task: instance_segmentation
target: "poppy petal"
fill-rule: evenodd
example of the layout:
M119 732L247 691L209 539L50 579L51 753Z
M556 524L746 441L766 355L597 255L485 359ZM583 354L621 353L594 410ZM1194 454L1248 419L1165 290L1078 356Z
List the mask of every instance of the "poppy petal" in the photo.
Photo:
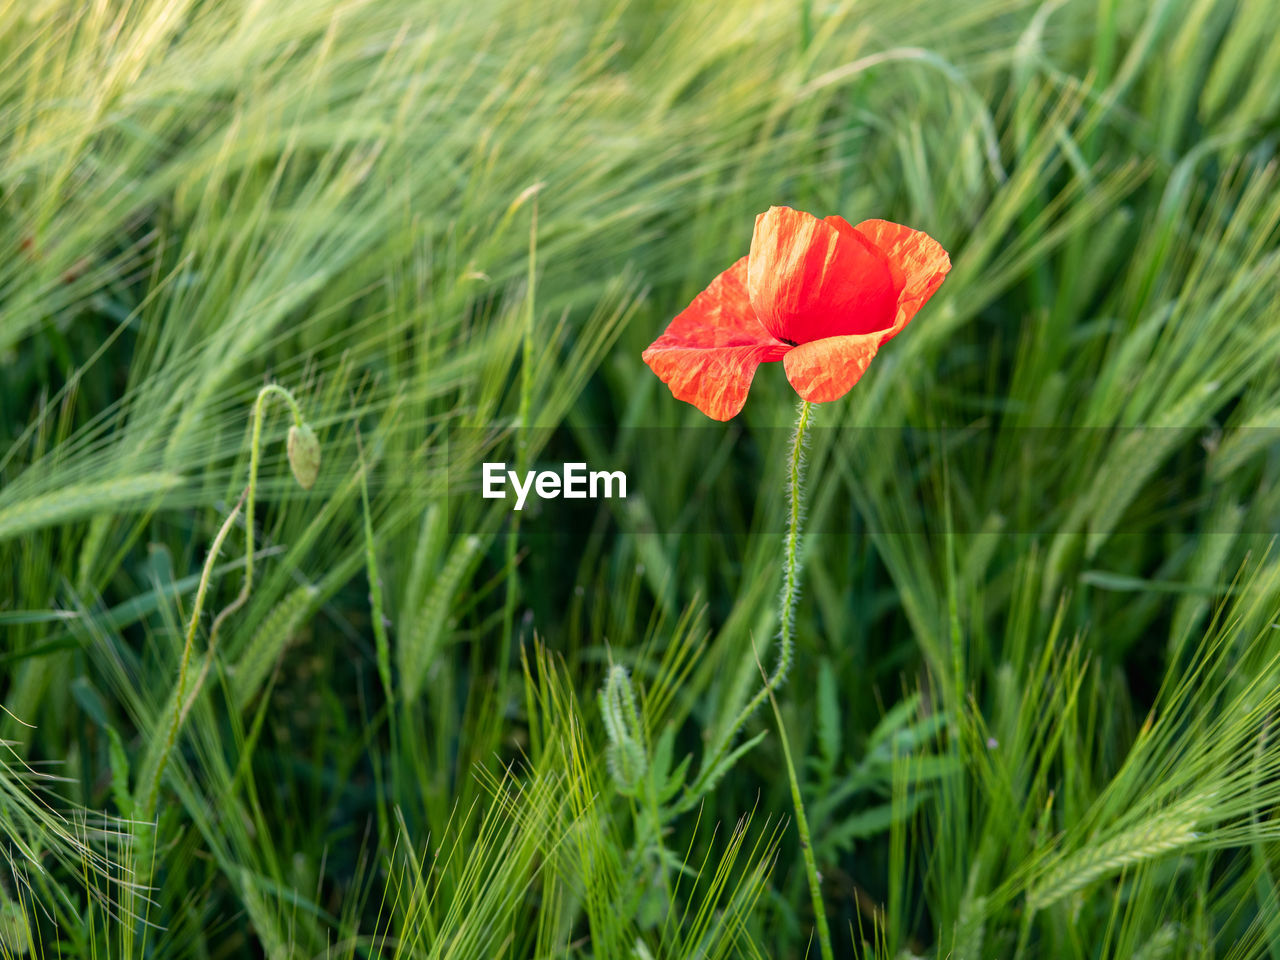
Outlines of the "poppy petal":
M712 419L724 421L741 411L758 364L781 359L790 347L774 339L755 316L746 290L748 258L743 257L713 280L642 355L643 360L671 390L675 398L691 403Z
M893 222L872 219L859 223L853 229L866 238L882 252L902 277L902 285L898 300L897 314L886 340L895 335L908 323L942 283L951 267L949 255L938 242L927 234Z
M832 226L848 239L855 241L861 241L870 244L875 254L885 265L889 272L894 289L899 292L904 288L905 278L901 269L874 242L871 237L862 233L841 216L832 215L823 218L823 222Z
M859 231L846 231L801 211L775 206L757 217L749 258L748 287L752 306L764 327L779 340L800 344L840 335L863 334L890 329L896 316L899 290L882 251Z
M884 337L882 333L831 337L803 344L789 351L784 358L784 366L789 382L803 399L814 402L828 402L840 398L852 388L865 372L875 356Z

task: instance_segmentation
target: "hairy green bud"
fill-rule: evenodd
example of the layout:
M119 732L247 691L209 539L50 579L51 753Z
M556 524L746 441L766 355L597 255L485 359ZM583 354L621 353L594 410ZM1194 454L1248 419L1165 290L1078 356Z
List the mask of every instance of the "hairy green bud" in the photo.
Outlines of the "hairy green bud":
M309 424L304 423L300 426L291 426L288 432L287 443L287 453L292 472L299 485L308 491L312 488L317 478L321 460L321 449L319 441Z

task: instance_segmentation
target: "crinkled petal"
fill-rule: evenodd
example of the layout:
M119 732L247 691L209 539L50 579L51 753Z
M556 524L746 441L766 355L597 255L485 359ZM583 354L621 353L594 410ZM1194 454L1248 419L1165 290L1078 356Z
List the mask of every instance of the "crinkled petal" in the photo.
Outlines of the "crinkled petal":
M763 326L778 340L799 344L840 335L861 334L890 329L895 319L899 292L884 255L861 232L845 230L800 211L775 206L757 217L749 259L748 288L752 305Z
M823 222L830 225L836 229L846 238L854 242L860 242L868 246L875 256L884 264L890 275L891 282L895 291L901 292L905 284L905 278L902 272L895 263L866 236L842 217L837 215L832 215L823 218Z
M757 318L751 306L746 287L748 257L743 257L712 281L641 356L678 399L689 402L714 420L728 420L742 410L756 368L760 363L779 360L790 348L772 337Z
M885 340L897 334L914 316L940 286L951 267L949 256L940 244L927 234L893 222L872 219L861 222L853 228L882 252L902 277L902 285L898 300L896 316Z
M828 402L838 399L848 392L864 374L877 352L885 335L878 333L832 337L803 344L789 351L784 358L784 366L789 382L803 399L815 402Z

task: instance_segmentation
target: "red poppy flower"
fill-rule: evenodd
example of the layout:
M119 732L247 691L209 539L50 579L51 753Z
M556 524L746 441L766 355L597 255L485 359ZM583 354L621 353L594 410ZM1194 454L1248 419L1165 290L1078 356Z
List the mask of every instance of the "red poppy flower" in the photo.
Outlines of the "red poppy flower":
M885 220L868 220L853 226L837 215L820 220L807 213L776 205L757 217L750 252L713 280L642 355L644 360L679 399L693 404L714 420L728 420L742 409L754 372L761 363L781 360L791 385L806 401L827 402L843 396L860 378L883 343L899 332L939 287L950 268L949 254L929 235Z

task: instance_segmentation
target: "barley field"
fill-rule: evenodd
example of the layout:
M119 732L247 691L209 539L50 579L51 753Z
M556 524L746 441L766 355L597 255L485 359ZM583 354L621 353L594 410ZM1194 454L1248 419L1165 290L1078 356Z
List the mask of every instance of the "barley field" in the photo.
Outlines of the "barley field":
M722 958L1280 958L1280 376L1280 50L1276 0L468 0L0 0L0 958L360 958L711 960ZM776 206L923 229L951 254L947 280L844 398L808 406L804 450L795 441L796 397L778 363L761 366L741 414L719 423L672 397L641 354L710 281L749 251L755 215ZM625 477L626 496L486 498L485 463L523 473L574 464Z

